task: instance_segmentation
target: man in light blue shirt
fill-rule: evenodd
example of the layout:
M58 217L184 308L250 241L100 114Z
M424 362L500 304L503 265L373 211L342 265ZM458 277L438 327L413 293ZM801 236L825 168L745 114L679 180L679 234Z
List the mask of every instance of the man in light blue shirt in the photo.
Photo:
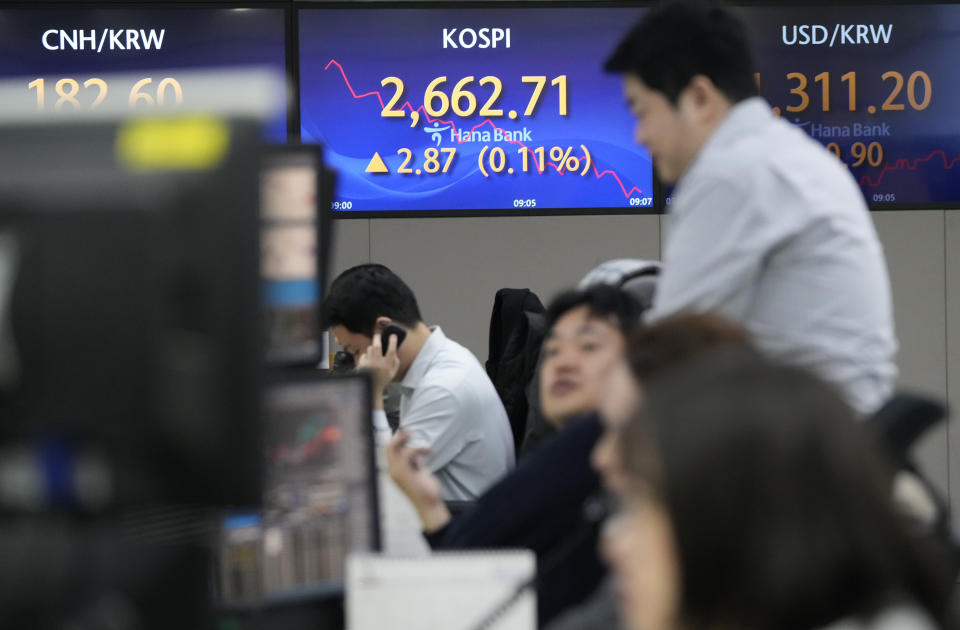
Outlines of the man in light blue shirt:
M775 358L812 369L841 388L852 405L863 415L874 411L890 396L896 374L894 359L896 349L889 281L882 250L862 195L851 175L835 157L801 130L779 119L758 95L753 63L742 22L723 9L674 3L651 13L629 33L605 65L607 70L622 74L626 101L637 120L636 140L649 149L660 179L676 186L662 272L650 318L655 320L679 311L712 311L744 324L759 348Z
M508 419L500 398L481 364L469 350L445 336L440 327L428 327L422 320L415 297L407 285L384 265L370 264L348 269L333 282L323 304L323 318L339 344L354 357L359 368L368 370L372 374L375 423L387 427L383 404L383 392L389 382L398 381L401 389L400 428L412 437L411 445L423 451L425 464L440 482L443 499L449 502L473 501L514 467L514 443ZM381 338L388 326L401 328L405 336L400 344L396 335L387 334L386 353Z

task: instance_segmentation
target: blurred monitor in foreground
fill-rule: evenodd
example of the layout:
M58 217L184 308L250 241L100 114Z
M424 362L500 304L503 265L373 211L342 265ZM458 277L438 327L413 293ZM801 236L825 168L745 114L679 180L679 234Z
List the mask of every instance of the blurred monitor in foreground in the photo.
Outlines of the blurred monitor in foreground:
M347 553L377 550L380 542L374 446L372 429L370 385L365 373L333 377L315 373L284 377L266 391L266 488L263 513L236 515L226 520L222 557L221 588L224 600L236 602L308 592L314 595L338 594L342 588Z
M194 114L184 117L19 123L0 128L0 260L9 290L0 294L0 321L7 324L0 336L0 355L6 358L0 390L0 510L35 511L58 509L93 511L166 503L257 504L261 493L260 378L262 357L258 276L260 125L253 120L229 120Z
M329 208L333 193L333 174L324 167L319 146L280 146L274 148L265 156L261 177L261 273L264 297L267 360L272 364L317 366L326 359L327 350L326 335L320 331L319 305L321 301L331 242L331 216Z

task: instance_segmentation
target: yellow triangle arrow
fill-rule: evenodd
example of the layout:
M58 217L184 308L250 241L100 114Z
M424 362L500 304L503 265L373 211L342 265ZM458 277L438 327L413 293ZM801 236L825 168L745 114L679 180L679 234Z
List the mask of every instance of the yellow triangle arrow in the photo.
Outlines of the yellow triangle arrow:
M365 170L366 173L378 174L383 173L389 173L388 169L378 152L375 152L368 165Z

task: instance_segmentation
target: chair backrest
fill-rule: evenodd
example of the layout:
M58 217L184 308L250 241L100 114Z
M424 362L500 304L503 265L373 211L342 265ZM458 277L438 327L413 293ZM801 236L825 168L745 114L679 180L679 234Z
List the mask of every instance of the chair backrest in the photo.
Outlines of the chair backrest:
M879 439L881 444L896 467L893 488L894 501L908 519L917 525L918 535L930 538L941 549L954 576L960 575L960 545L954 535L950 507L946 499L919 467L915 465L910 452L927 431L948 418L947 407L943 402L921 395L898 391L885 405L866 421L866 425Z
M902 392L898 392L879 409L867 422L872 431L879 436L885 448L898 462L908 458L909 453L921 435L946 418L947 412L945 404L940 401L920 395Z
M515 453L519 452L526 429L528 406L525 387L534 374L540 347L545 331L545 310L539 298L528 289L501 289L497 292L491 317L488 358L485 365L486 371L497 391L509 419L514 440Z

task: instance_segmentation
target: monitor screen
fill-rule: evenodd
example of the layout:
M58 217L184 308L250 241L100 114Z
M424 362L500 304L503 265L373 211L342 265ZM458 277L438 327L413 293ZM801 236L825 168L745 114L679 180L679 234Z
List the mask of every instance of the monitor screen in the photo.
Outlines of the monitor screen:
M602 65L625 30L644 13L640 8L522 6L478 8L454 8L422 5L400 8L377 6L299 10L301 133L303 141L325 144L327 161L340 173L341 185L331 208L341 216L420 214L435 215L652 211L654 203L652 166L648 153L633 142L634 122L623 101L619 76L605 74Z
M747 23L754 48L761 92L779 115L800 127L831 150L851 170L871 207L957 207L960 203L960 132L955 117L960 108L960 88L954 61L960 51L960 4L929 4L825 6L750 6L737 9Z
M261 175L261 274L264 292L267 360L271 363L295 363L316 364L321 361L325 352L324 335L320 332L319 309L324 263L323 253L329 250L330 235L329 214L318 212L319 199L324 198L323 166L320 151L314 147L279 147L267 155Z
M379 550L379 520L369 382L362 373L333 377L317 373L296 375L270 387L266 393L266 489L263 514L235 515L227 520L221 585L226 600L247 599L310 587L318 588L343 583L347 552Z
M23 98L43 110L86 109L99 107L105 100L127 102L131 108L144 109L160 106L189 105L191 96L178 79L177 70L257 66L267 67L281 74L285 73L285 13L283 9L199 8L190 7L166 8L155 7L82 9L44 8L37 2L38 9L0 9L0 78L23 78ZM267 137L276 141L285 141L287 136L286 112L281 112L267 124ZM116 84L106 80L104 74L133 74L133 81Z
M0 239L6 242L8 284L0 318L6 324L0 342L8 374L0 383L0 446L23 447L64 460L90 459L106 479L95 496L85 494L87 486L68 477L73 467L63 464L64 482L39 487L41 503L53 509L135 508L154 504L251 505L258 501L262 487L260 396L263 351L259 331L257 175L261 157L260 121L235 121L186 117L0 127ZM198 135L210 140L200 156L190 141Z

